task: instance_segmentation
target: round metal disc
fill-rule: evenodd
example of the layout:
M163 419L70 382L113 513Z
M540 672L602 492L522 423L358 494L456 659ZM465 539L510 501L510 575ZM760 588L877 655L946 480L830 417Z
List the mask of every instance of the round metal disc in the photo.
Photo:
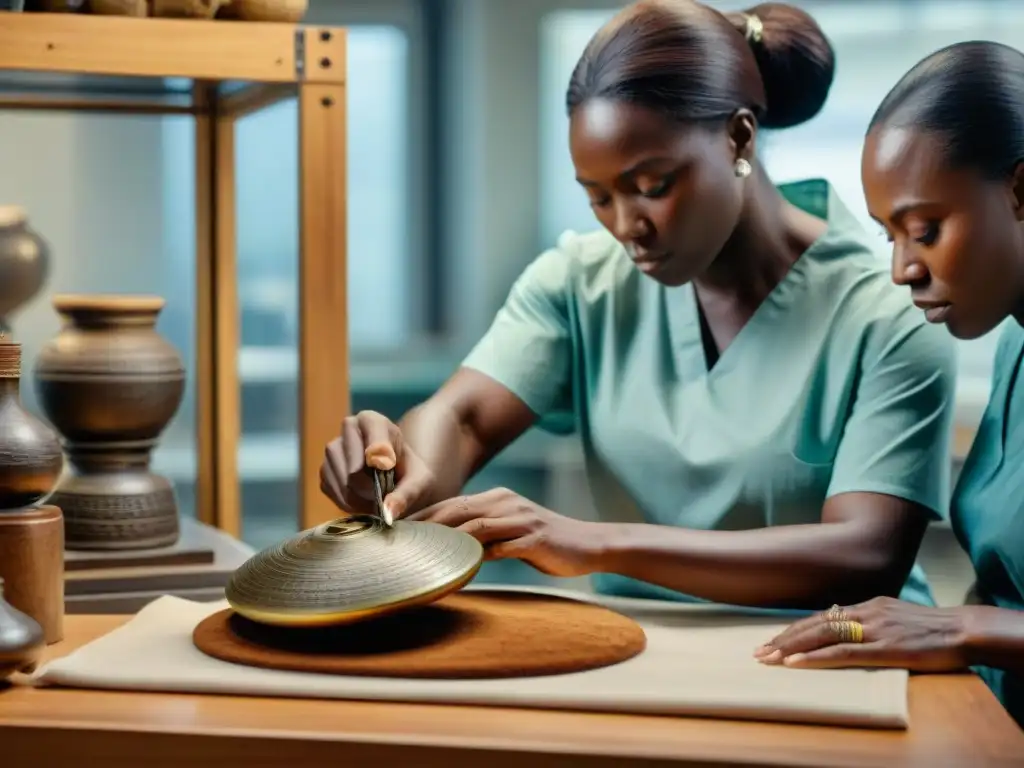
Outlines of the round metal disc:
M237 613L260 623L287 626L331 625L352 622L435 600L468 584L483 561L483 548L476 539L458 530L430 522L397 521L389 528L377 517L361 516L330 521L257 553L233 573L226 588L227 601Z

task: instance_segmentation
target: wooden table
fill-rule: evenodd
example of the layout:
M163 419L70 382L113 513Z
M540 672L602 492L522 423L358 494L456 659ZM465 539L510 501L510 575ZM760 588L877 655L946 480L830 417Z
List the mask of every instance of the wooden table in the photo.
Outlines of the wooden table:
M397 766L421 768L585 766L591 768L662 766L802 766L824 768L861 766L938 768L1023 765L1024 736L980 681L970 675L913 677L910 684L911 730L898 732L693 719L490 708L49 689L18 685L0 690L0 763L4 768L82 766L110 768L190 768L344 766ZM62 655L127 621L127 616L68 616L66 641L51 648L51 656Z

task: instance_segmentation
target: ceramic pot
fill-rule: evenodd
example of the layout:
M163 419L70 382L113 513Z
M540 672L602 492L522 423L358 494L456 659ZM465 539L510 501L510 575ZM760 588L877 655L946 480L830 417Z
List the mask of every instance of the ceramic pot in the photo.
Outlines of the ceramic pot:
M97 15L116 15L136 17L151 17L213 19L221 5L221 0L90 0L90 13Z
M36 621L7 603L3 597L3 580L0 578L0 680L4 680L18 672L30 673L34 671L40 660L46 646L42 628Z
M248 21L287 23L298 23L304 18L308 9L308 0L232 0L221 7L218 17Z
M43 285L48 275L50 259L50 250L45 240L30 227L25 209L18 206L0 206L0 331L9 330L10 315L36 295Z
M157 296L57 296L53 302L64 323L61 332L43 347L36 360L35 377L38 398L45 415L59 432L73 472L64 476L50 501L64 511L67 549L120 550L168 546L178 541L179 529L176 495L170 481L149 471L151 453L180 405L185 388L185 369L179 352L156 331L156 322L165 302Z
M53 491L63 467L63 453L56 433L44 423L23 408L20 397L21 345L8 340L4 333L0 331L0 513L21 509L35 505L44 499Z
M152 0L152 15L156 17L177 18L191 18L210 19L214 18L221 5L220 0Z

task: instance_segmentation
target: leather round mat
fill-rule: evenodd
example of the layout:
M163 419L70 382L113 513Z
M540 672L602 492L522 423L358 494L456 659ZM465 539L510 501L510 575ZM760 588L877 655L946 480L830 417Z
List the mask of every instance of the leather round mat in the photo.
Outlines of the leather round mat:
M326 627L280 627L258 624L227 609L207 617L194 629L193 642L202 653L228 662L271 669L362 676L450 679L511 678L569 673L613 665L641 653L647 645L644 630L633 620L601 606L561 597L513 591L467 590L446 597L436 602L353 624Z

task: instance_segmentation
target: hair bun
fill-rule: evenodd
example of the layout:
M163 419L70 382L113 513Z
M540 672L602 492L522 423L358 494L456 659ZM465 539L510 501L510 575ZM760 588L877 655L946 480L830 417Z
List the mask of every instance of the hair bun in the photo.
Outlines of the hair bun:
M815 20L805 11L784 3L763 3L744 11L725 14L734 27L748 39L763 80L767 108L760 118L761 125L770 128L787 128L810 120L821 110L825 103L834 78L835 58L831 43Z

